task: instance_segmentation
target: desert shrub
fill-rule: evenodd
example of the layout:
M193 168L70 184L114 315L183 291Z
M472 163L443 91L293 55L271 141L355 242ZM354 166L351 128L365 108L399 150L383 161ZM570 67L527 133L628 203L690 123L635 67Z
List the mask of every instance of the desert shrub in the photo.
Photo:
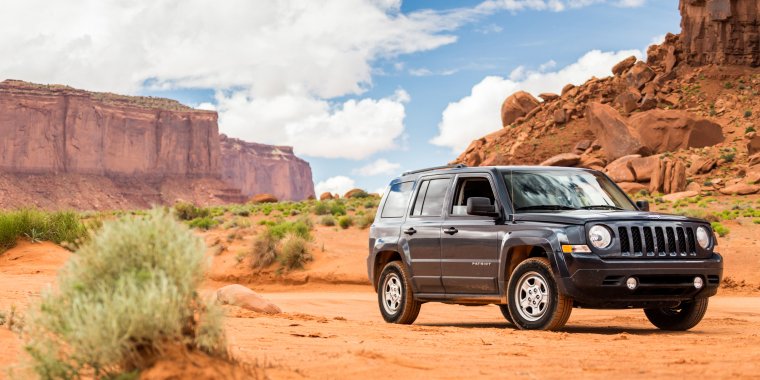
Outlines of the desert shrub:
M308 251L308 244L307 240L297 234L291 233L284 238L282 244L281 252L277 259L283 267L290 270L302 268L306 262L313 259L311 255Z
M329 215L325 215L321 216L318 220L318 223L325 226L335 226L336 224L336 220L332 215L328 214Z
M213 219L206 217L198 218L194 219L188 223L188 227L195 228L206 230L212 229L216 227L219 223L219 222Z
M251 227L252 224L250 220L244 218L238 217L234 217L234 218L230 220L223 223L221 227L222 230L227 230L231 228L242 227L242 228L246 228Z
M707 221L711 223L716 222L720 222L722 219L720 215L717 213L713 212L711 213L707 213L704 218Z
M374 223L375 216L375 212L371 211L367 211L364 215L357 218L356 219L356 224L360 229L364 229L370 226Z
M724 83L724 88L729 89L730 89L734 86L733 85L730 81L728 81Z
M102 229L94 235L60 271L57 289L43 290L39 300L31 305L27 316L26 343L25 348L32 361L30 369L44 378L106 378L145 367L167 347L180 345L223 357L227 357L227 346L222 326L222 313L214 304L201 301L197 291L203 280L205 247L202 241L185 227L175 222L174 217L160 209L155 209L144 218L124 217L118 220L104 223Z
M722 155L718 158L726 160L727 162L731 162L734 160L735 154L736 153L727 153Z
M368 201L366 201L363 206L366 209L371 209L378 206L379 201L370 200Z
M720 237L724 237L730 233L730 230L718 222L712 222L711 224L713 229Z
M335 216L344 215L346 215L346 207L345 205L338 202L334 202L331 207L330 209L330 213Z
M680 210L675 210L674 209L673 214L679 215L696 218L704 219L707 213L703 210L697 209L678 209Z
M346 229L353 225L354 223L354 218L351 216L342 216L342 217L338 219L338 224L342 229Z
M251 215L251 209L247 206L243 206L241 207L232 208L231 210L232 214L238 216L247 217Z
M752 110L748 110L750 109L744 111L744 117L747 118L751 117L752 115Z
M360 190L351 195L351 198L369 198L370 196L366 191L362 190Z
M756 132L756 128L755 130L754 126L750 126L746 128L745 129L745 134L748 133L752 132Z
M319 202L313 206L313 213L317 215L324 215L328 213L329 209L326 203L327 202Z
M311 228L303 222L298 221L294 222L285 221L277 224L273 226L268 227L268 229L274 237L278 241L282 239L291 232L311 242L312 237L310 232Z
M182 220L193 220L198 218L202 218L209 217L211 213L210 209L204 208L196 208L193 204L180 202L175 204L173 208L178 218Z
M17 238L26 236L31 239L51 241L63 245L72 250L89 239L89 230L99 229L101 222L100 216L87 221L82 221L78 213L71 211L47 212L32 207L30 208L21 208L14 211L0 212L0 253L15 246Z
M272 233L269 228L256 236L252 243L250 254L251 258L250 262L250 266L255 269L263 269L274 263L277 257L276 248L278 240Z
M18 312L16 306L11 306L8 310L4 309L0 310L0 326L4 327L12 331L17 332L22 332L24 328L25 324L25 319L24 315Z
M306 225L311 229L315 228L315 224L313 219L307 215L301 215L296 219L295 223L302 223Z

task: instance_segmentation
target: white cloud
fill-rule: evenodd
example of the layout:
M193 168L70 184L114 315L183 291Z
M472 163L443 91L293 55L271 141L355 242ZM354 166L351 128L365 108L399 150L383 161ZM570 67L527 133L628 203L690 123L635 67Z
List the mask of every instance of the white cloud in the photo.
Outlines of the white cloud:
M514 70L508 79L493 76L487 77L473 87L470 95L457 102L449 103L448 107L443 111L442 120L439 124L439 135L430 140L432 144L451 148L454 154L461 154L473 140L501 129L500 106L508 96L518 91L526 91L536 96L541 93L547 92L560 93L562 88L569 83L580 85L593 76L604 77L611 75L612 66L632 55L642 58L642 52L638 50L620 51L616 53L594 50L587 53L576 62L556 72L545 73L525 70L522 66Z
M345 176L336 176L320 182L315 185L315 190L316 194L321 194L327 192L335 194L336 193L342 196L347 192L355 188L355 181L352 179Z
M638 7L643 6L646 2L646 0L619 0L614 4L620 7Z
M216 110L216 106L213 104L208 102L204 102L194 107L194 108L204 110L209 110L214 111Z
M542 72L546 71L548 69L556 67L556 62L553 60L551 60L547 62L541 65L540 64L539 70Z
M398 89L393 96L378 100L371 99L349 100L340 105L332 105L327 101L305 96L286 95L273 98L253 98L239 91L226 96L223 92L217 93L218 109L220 113L220 132L246 140L274 144L284 144L293 146L296 154L330 158L364 159L378 152L398 148L396 139L402 136L404 128L405 109L403 103L410 101L410 96L402 89Z
M379 188L375 190L375 193L380 195L381 196L382 196L385 190L385 188Z
M358 174L362 176L372 176L382 174L390 175L396 173L401 167L401 165L397 163L392 163L382 157L374 162L357 169L352 170L352 174Z

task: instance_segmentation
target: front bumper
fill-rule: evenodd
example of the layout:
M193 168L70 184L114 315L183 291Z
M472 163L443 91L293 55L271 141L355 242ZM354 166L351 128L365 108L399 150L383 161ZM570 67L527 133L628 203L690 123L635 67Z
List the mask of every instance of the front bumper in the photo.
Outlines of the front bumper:
M683 302L706 298L716 294L723 276L723 257L715 252L710 259L669 260L634 259L630 260L604 260L593 254L562 254L567 271L568 276L557 277L559 290L563 295L574 300L577 306L592 308L647 308L674 307ZM626 287L626 280L631 277L635 277L639 283L637 289L631 290ZM693 285L694 277L701 277L703 282L702 289L696 289Z

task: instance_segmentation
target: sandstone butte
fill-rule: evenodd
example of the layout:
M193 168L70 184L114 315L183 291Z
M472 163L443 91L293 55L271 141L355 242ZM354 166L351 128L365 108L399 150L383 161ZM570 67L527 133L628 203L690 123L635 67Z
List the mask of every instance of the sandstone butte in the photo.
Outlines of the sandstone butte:
M172 204L179 199L203 205L243 202L257 193L271 193L284 200L302 200L314 194L310 165L295 157L290 148L247 143L219 136L216 112L192 109L175 101L161 98L124 96L108 93L90 92L60 85L38 85L15 80L0 81L0 209L30 204L51 208L104 209L148 207L152 204ZM219 140L227 141L223 151ZM247 148L236 149L236 144Z

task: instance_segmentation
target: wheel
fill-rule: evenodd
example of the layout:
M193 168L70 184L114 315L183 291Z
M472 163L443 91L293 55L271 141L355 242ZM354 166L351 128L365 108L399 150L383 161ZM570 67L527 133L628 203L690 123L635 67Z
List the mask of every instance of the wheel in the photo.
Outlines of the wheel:
M413 293L410 286L409 278L403 265L400 261L394 261L387 264L384 268L379 279L378 300L381 313L385 321L389 323L404 324L412 324L416 319L419 314L422 302L414 300Z
M541 330L556 331L562 328L567 322L572 311L572 300L567 298L560 294L549 263L546 258L531 258L522 262L513 272L509 282L508 291L508 308L514 324L522 330Z
M507 321L514 324L513 320L509 312L508 306L506 305L498 305L502 314Z
M644 309L644 311L647 317L652 324L662 330L679 331L683 331L688 330L694 327L701 321L705 314L708 306L708 299L704 299L691 302L683 303L676 308Z

